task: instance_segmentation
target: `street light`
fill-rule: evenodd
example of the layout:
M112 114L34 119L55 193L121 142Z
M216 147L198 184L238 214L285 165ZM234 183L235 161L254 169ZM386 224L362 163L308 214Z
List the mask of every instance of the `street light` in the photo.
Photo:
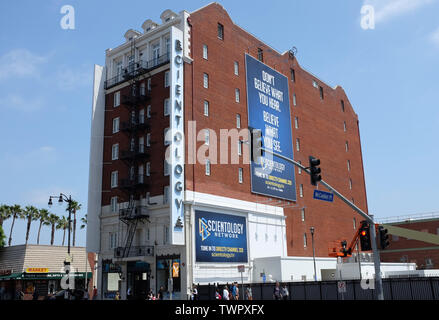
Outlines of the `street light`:
M313 227L311 227L310 230L312 238L313 257L314 269L314 281L317 281L316 264L315 255L314 238L314 234L315 228Z
M68 213L69 211L68 220L68 262L67 259L64 261L64 265L67 274L67 265L68 267L69 265L68 270L70 274L70 249L71 229L71 215L72 203L73 201L70 194L68 197L64 194L62 193L61 192L59 196L50 196L49 198L48 205L50 208L53 204L52 199L58 199L58 204L61 205L65 200L68 204ZM69 286L67 291L69 299L70 299L70 283L69 281ZM70 282L70 277L69 280Z

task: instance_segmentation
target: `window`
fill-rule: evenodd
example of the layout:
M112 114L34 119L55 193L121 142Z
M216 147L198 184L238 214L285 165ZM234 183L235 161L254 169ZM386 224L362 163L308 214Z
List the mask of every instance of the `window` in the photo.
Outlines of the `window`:
M146 136L146 146L149 147L150 147L151 143L151 135L149 132Z
M241 156L242 154L242 144L243 142L242 141L238 141L238 155Z
M168 116L170 115L169 104L170 99L168 98L164 100L164 116Z
M204 103L204 114L205 116L209 116L209 102L205 100Z
M239 64L236 60L234 63L234 73L237 77L239 74Z
M204 44L203 45L203 58L207 60L208 60L208 46Z
M168 162L166 161L168 160L164 160L164 176L169 176L170 173L169 172L170 166Z
M119 132L119 128L120 118L118 117L116 118L114 118L113 121L113 134Z
M241 127L241 119L240 114L237 114L236 117L236 126L239 130Z
M218 37L220 40L224 40L224 26L222 24L218 23Z
M170 86L170 75L169 71L166 71L164 77L164 87L166 88Z
M294 82L295 82L295 70L293 69L290 70L291 76L291 81Z
M143 182L144 184L144 167L143 165L139 165L138 170L138 180L137 182L142 184ZM147 176L148 176L150 170L149 167L149 163L147 163L147 168L146 166L147 172L146 170Z
M118 185L118 171L113 171L111 174L111 188L116 188Z
M150 171L151 167L151 163L149 162L147 162L146 165L146 175L148 178L151 174L151 169Z
M148 105L147 107L147 111L146 114L147 112L147 117L148 119L151 118L151 105Z
M345 112L344 100L341 100L341 106L342 112Z
M171 49L170 39L169 37L165 39L165 42L166 54L168 58L170 57Z
M145 122L145 109L141 109L139 112L139 124L144 124Z
M210 133L209 129L205 129L205 145L209 145L210 141Z
M258 60L262 62L263 62L263 50L260 48L258 48Z
M116 91L118 92L115 92L114 97L114 107L118 107L120 104L120 91Z
M296 106L297 104L296 94L294 92L293 97L293 105Z
M344 120L343 125L344 132L348 131L347 130L346 122Z
M319 88L320 94L320 99L323 100L324 98L324 94L323 87L320 86Z
M150 227L146 228L146 241L150 241L150 228L148 228Z
M295 128L298 129L299 128L298 123L298 117L295 117L294 122L295 124Z
M304 246L305 249L307 246L307 235L306 232L303 236Z
M300 184L299 187L299 195L302 199L303 195L303 184Z
M352 179L349 179L349 187L352 191Z
M140 85L140 96L145 96L146 94L146 87L145 82L142 82Z
M353 229L356 230L356 218L353 218Z
M117 246L117 233L110 233L110 238L109 249L115 249Z
M164 226L163 240L163 244L167 244L169 241L169 228L168 226Z
M239 183L241 183L242 185L243 181L243 168L239 168L238 173L238 179Z
M347 166L349 172L351 167L350 164L350 160L347 160Z
M313 85L316 89L317 88L319 87L317 82L314 80L313 81Z
M116 213L117 211L118 200L117 197L111 197L111 212Z
M165 186L164 188L163 203L164 204L168 204L169 202L169 186Z
M299 166L298 168L298 174L301 174L302 172L302 170ZM299 164L302 164L301 161L298 161Z
M300 141L297 137L296 142L296 150L299 151L300 151Z
M116 144L112 145L112 160L118 160L119 148L119 144Z
M347 153L349 150L348 140L347 142L346 140L345 147Z
M147 81L147 90L150 91L151 91L151 78L148 78Z
M206 87L206 90L209 86L209 75L205 73L203 75L203 85L205 89Z
M166 136L168 136L168 131L169 133L170 128L165 128L164 131L164 145L166 146L170 144L170 140L167 139L170 138Z
M239 103L240 101L240 90L236 88L235 91L235 102Z
M210 160L206 159L205 166L205 175L210 176Z
M301 208L301 221L304 222L305 222L305 208Z

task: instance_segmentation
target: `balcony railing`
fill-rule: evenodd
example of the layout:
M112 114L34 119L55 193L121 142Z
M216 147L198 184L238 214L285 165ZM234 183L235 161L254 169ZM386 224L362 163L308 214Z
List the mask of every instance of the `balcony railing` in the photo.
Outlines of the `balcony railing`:
M131 121L121 123L121 130L124 131L130 132L138 130L142 130L149 129L149 124L148 124L146 119L145 118L141 118L137 117L136 118L132 118Z
M108 89L133 78L151 71L165 64L169 63L170 59L169 53L164 55L160 56L149 61L145 61L141 60L135 63L131 63L123 70L122 74L119 74L112 78L106 80L104 84L106 89Z
M137 206L133 207L125 208L119 210L119 218L122 220L130 220L141 219L145 219L149 217L149 211L148 207L144 206Z
M144 159L149 157L149 154L147 146L143 144L138 144L140 145L136 145L129 150L122 150L121 153L120 159L123 160L138 158L140 159Z
M120 188L125 189L135 189L137 188L148 187L147 176L143 174L144 175L135 175L132 177L128 179L122 179L120 184Z
M114 253L115 258L134 257L154 256L154 246L131 246L130 248L126 248L120 247L115 248Z

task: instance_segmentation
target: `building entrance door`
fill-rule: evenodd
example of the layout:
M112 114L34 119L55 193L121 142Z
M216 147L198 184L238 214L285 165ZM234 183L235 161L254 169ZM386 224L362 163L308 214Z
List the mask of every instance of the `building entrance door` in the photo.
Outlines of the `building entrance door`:
M142 261L135 261L133 262L128 262L128 270L127 268L128 276L128 288L130 288L132 296L129 298L137 300L145 300L148 293L150 289L150 277L151 273L150 264Z

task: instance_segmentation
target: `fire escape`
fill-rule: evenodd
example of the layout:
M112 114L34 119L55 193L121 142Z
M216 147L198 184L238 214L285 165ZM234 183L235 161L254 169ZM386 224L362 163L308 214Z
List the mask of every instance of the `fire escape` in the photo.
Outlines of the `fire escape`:
M121 150L119 158L127 165L128 171L128 178L120 180L119 189L126 194L129 200L128 207L119 210L119 221L123 223L126 227L126 234L123 240L124 242L123 247L116 248L114 255L117 258L122 258L138 256L153 256L154 246L143 246L133 247L132 245L139 223L144 223L149 220L149 216L148 207L140 204L141 195L146 193L151 184L150 177L145 173L150 170L147 167L147 161L150 157L150 152L148 147L145 142L146 134L150 127L146 107L146 103L151 99L151 88L146 86L143 81L152 70L169 63L169 55L158 56L149 61L140 60L137 62L132 61L122 74L110 79L105 82L105 88L108 89L124 82L129 81L128 94L122 95L121 100L121 105L125 107L129 113L129 122L121 122L121 131L125 133L129 139L129 148L125 150ZM134 59L136 49L135 44L135 39L131 41L131 55ZM143 113L139 112L144 109Z

